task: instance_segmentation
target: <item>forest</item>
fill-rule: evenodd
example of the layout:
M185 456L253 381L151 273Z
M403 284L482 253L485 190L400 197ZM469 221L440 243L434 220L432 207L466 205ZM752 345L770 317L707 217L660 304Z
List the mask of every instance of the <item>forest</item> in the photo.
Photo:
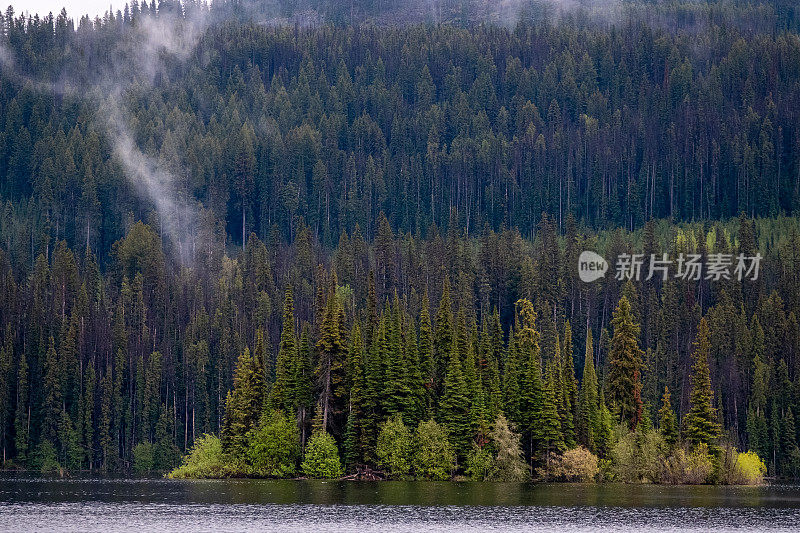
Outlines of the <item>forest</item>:
M70 472L142 473L170 471L191 450L190 461L172 474L337 477L341 475L496 478L583 477L570 467L590 465L591 478L660 482L738 482L745 463L770 476L795 477L800 471L800 435L793 416L800 406L800 218L800 39L792 4L777 2L622 2L613 18L579 10L551 18L529 6L512 26L444 12L441 18L382 24L383 9L395 13L398 4L354 2L361 10L335 14L315 6L311 22L282 4L283 23L265 23L240 3L198 4L132 3L100 19L17 15L9 8L0 18L0 439L4 468ZM592 284L578 279L577 257L586 249L611 259L622 254L762 254L758 279L616 279L612 272ZM219 457L214 472L191 473L191 458Z

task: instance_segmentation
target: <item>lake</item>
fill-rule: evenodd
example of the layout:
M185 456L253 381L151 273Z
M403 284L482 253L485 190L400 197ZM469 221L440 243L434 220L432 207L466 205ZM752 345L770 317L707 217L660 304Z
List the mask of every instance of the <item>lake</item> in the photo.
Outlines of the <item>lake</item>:
M593 484L538 484L422 482L343 482L234 480L206 481L81 479L61 480L0 477L0 531L46 530L51 531L278 531L311 533L333 531L371 531L385 533L404 531L620 531L723 530L740 531L800 531L800 486L732 487Z

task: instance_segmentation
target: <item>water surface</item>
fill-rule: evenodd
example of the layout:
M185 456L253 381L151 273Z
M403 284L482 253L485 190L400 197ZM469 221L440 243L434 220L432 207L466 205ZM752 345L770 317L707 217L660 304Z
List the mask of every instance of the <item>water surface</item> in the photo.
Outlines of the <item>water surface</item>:
M381 482L268 481L256 480L189 481L163 480L108 480L98 479L58 480L4 478L0 480L0 531L54 530L59 531L294 531L306 533L337 531L362 531L387 533L397 531L641 531L706 530L753 531L800 531L800 486L780 485L765 487L687 487L638 485Z

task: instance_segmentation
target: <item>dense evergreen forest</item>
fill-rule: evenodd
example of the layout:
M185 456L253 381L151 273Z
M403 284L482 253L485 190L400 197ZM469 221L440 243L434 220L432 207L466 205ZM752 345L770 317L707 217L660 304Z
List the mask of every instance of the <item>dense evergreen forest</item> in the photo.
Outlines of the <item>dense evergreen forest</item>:
M265 23L249 5L231 2L214 5L132 3L102 19L15 15L10 8L0 18L0 441L6 467L124 472L168 469L206 433L220 435L222 449L257 474L292 475L296 469L257 468L259 435L278 433L312 456L334 448L348 473L371 469L407 474L386 442L446 442L445 464L413 465L420 477L487 476L486 450L518 474L518 458L544 474L578 445L614 479L685 480L674 469L710 456L714 472L696 480L725 481L721 465L732 448L757 452L774 476L795 476L800 470L795 414L800 406L800 220L794 218L800 201L800 41L791 2L622 3L598 16L590 8L553 15L526 3L514 25L493 24L499 15L449 3L397 25L397 13L417 13L394 2L277 6L281 21ZM586 248L612 259L623 252L763 255L758 280L618 280L611 274L592 284L578 280L577 257ZM330 477L339 470L304 462L303 471ZM668 473L635 460L659 456Z

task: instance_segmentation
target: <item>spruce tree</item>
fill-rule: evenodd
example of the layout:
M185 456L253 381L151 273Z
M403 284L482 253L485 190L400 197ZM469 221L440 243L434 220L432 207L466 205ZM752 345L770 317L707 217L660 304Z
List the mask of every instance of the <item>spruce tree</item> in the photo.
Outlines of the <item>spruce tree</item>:
M431 328L430 305L427 289L423 296L419 319L418 357L420 362L422 377L424 381L425 393L425 408L427 412L432 414L435 408L436 394L437 391L435 386L436 382L437 370L434 358L433 333Z
M55 348L54 338L50 335L49 345L44 362L44 387L45 395L43 409L42 437L54 445L58 444L59 425L61 416L62 404L62 392L59 360Z
M670 449L676 445L678 437L677 422L676 417L671 405L671 396L668 388L665 387L662 399L662 406L659 410L659 429L663 437L665 442Z
M452 342L449 362L444 384L444 392L440 402L440 409L439 418L441 422L447 429L451 443L458 457L462 459L466 457L470 447L471 435L469 407L470 402L462 368L461 358L458 349L457 337Z
M226 394L225 415L222 433L222 443L225 450L239 457L244 453L246 444L246 435L250 430L255 428L262 415L262 398L259 386L261 382L261 371L250 354L249 348L245 348L238 360L234 373L234 388Z
M349 471L355 465L364 461L364 449L367 443L363 433L363 426L365 414L365 383L363 353L363 345L359 323L356 321L351 332L346 363L349 387L349 405L344 444L346 465Z
M286 290L284 301L282 329L275 370L275 380L269 394L269 404L271 408L285 412L290 412L293 401L290 381L292 362L296 356L296 344L295 335L293 290L290 284Z
M344 362L346 353L342 331L342 313L338 296L335 291L337 281L334 273L331 277L331 285L329 289L327 302L320 329L317 351L318 360L315 372L320 390L320 400L322 407L322 422L324 431L329 431L334 427L341 429L343 424L337 423L344 410L344 399L346 395L344 387Z
M716 448L720 430L716 409L713 405L713 396L708 361L710 350L709 330L707 321L705 317L700 320L693 358L691 381L691 390L689 400L689 411L684 419L686 440L692 445L705 444L712 450Z
M577 425L578 442L594 453L597 453L597 435L599 420L598 384L593 359L593 342L591 329L587 329L587 333L583 375L580 389Z
M561 365L565 412L562 422L562 426L564 433L564 437L567 448L573 448L576 442L575 418L577 409L577 382L575 375L572 339L572 330L569 320L564 325L564 337L561 352Z
M14 423L15 437L14 441L16 456L16 461L20 464L25 465L26 463L29 445L30 425L30 411L28 381L29 379L29 372L24 349L20 353L20 357L17 368L16 406Z
M640 329L638 324L634 323L630 304L624 295L620 300L613 316L612 324L614 329L609 355L609 400L619 421L627 424L631 429L635 429L641 419L642 414L641 385L642 351L639 346L638 338Z

